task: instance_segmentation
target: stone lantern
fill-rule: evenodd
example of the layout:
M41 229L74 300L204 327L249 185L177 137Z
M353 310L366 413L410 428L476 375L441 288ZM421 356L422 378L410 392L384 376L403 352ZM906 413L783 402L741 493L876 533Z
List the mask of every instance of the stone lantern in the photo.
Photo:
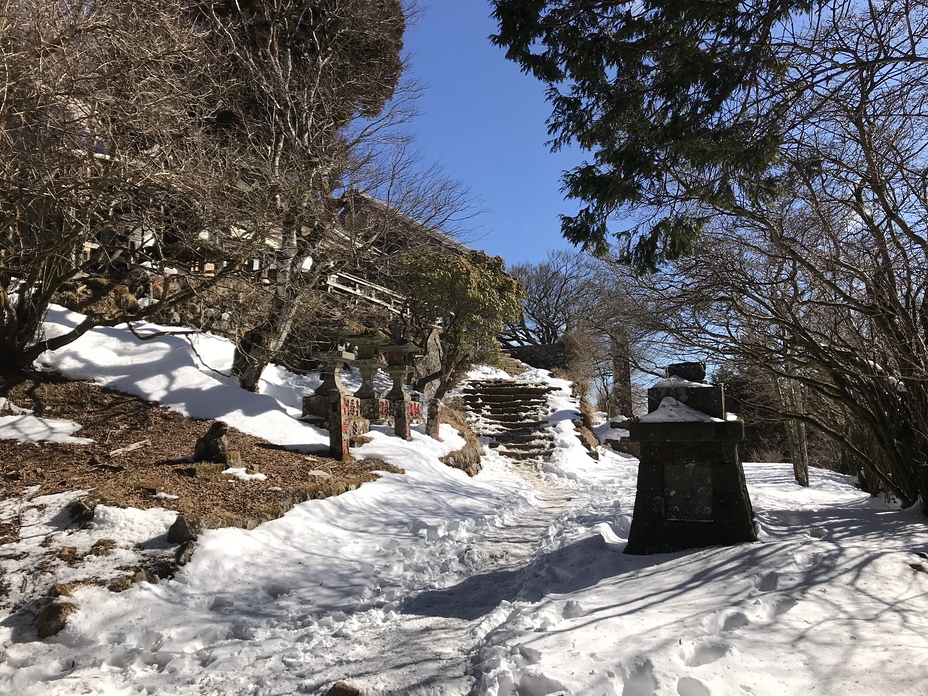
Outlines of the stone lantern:
M705 373L698 363L681 363L668 367L668 377L648 389L649 413L627 426L632 441L639 443L640 451L636 500L626 553L643 554L756 541L757 534L737 445L744 439L744 422L725 413L723 388L702 382Z
M341 459L349 455L350 440L361 431L366 431L367 423L363 421L360 411L360 401L349 394L341 381L340 373L345 363L355 359L356 355L348 350L347 343L338 342L334 351L313 355L324 365L321 372L322 382L313 395L304 397L302 413L304 419L320 419L324 421L329 434L329 444L330 456Z
M382 349L386 357L387 365L384 369L393 381L392 389L384 398L393 403L394 430L397 435L406 439L411 437L410 426L414 423L422 421L422 405L418 400L412 401L404 385L406 377L412 370L410 363L414 356L421 354L422 349L412 343L385 345Z

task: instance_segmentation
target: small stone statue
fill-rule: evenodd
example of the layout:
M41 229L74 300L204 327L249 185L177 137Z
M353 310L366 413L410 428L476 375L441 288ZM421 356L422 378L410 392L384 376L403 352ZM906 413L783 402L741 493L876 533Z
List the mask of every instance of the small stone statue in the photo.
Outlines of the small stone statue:
M228 425L221 421L217 421L210 426L206 434L197 439L195 446L193 457L194 461L218 461L224 458L229 448L226 434L228 431Z

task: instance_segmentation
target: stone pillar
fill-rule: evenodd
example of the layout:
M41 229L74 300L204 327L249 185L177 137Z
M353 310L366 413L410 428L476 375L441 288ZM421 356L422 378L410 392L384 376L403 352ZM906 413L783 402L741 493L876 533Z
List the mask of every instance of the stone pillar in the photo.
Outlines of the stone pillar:
M361 385L357 392L355 392L354 396L361 399L374 399L378 397L374 387L374 377L378 368L382 365L376 356L376 349L371 346L359 346L356 359L351 364L359 369L361 377Z
M342 459L348 457L350 444L369 430L369 421L361 415L361 401L355 397L344 395L330 395L329 400L329 416L327 422L329 434L329 453L333 458Z
M361 386L353 395L361 401L361 414L371 422L381 422L380 411L380 398L375 389L374 382L374 377L377 371L383 364L377 357L377 350L375 346L368 344L358 346L357 357L351 364L359 369L361 377Z
M408 393L404 386L405 378L412 370L409 364L415 354L421 352L419 348L411 343L383 347L387 362L385 370L393 382L390 392L383 397L392 404L392 412L394 420L394 431L396 435L408 440L411 436L410 427L413 423L421 422L422 413L421 404L417 401L411 401Z
M744 439L744 421L726 419L722 388L673 375L648 390L649 414L628 425L630 439L640 445L639 469L634 514L625 553L636 554L659 553L682 549L756 541L756 529L737 445Z
M394 431L396 435L407 440L411 440L411 425L422 422L422 407L421 402L408 400L398 400L394 402Z
M407 407L410 402L410 397L403 385L406 375L410 371L406 365L391 365L386 367L386 371L393 381L392 389L383 397L392 405L392 414L394 421L394 431L396 435L408 440L410 439L410 428L411 422Z
M427 410L426 427L426 434L431 437L437 440L441 440L439 433L441 421L441 412L440 401L434 398L429 401Z

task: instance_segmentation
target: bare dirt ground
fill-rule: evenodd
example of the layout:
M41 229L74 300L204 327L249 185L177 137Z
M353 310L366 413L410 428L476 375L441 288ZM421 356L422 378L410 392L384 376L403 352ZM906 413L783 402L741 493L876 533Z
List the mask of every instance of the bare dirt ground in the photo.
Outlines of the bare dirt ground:
M347 461L289 451L230 427L227 437L230 449L240 452L243 466L266 475L268 479L243 482L215 472L192 476L191 457L197 438L205 433L213 421L190 419L149 402L83 381L70 381L49 373L0 368L0 394L17 406L33 410L36 416L77 421L83 426L74 436L93 439L93 444L34 444L0 439L0 473L4 485L0 497L23 494L29 487L40 486L37 496L79 489L91 491L91 499L109 504L141 508L162 507L221 526L230 524L242 527L281 515L292 502L338 494L376 478L375 470L399 471L379 460ZM18 531L6 525L0 529L0 542ZM142 446L122 454L118 450L142 442Z

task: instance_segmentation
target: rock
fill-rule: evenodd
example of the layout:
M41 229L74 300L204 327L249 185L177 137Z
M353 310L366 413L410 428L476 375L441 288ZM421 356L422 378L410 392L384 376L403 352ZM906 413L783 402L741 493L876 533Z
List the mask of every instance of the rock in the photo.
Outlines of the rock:
M176 470L179 474L191 477L211 479L209 477L216 477L226 469L226 465L219 463L209 463L207 464L200 464L189 467L183 467Z
M69 583L54 583L48 592L49 596L54 598L61 597L70 597L74 585Z
M150 572L140 567L133 575L119 577L108 584L107 587L111 592L121 592L140 582L147 582L154 584L158 581Z
M195 518L189 519L182 514L179 514L171 526L168 531L167 538L168 542L178 544L194 541L203 530L204 526L201 520Z
M112 581L107 585L107 589L112 592L117 593L122 592L130 588L134 584L131 576L122 576Z
M83 499L77 499L67 506L67 510L68 514L73 521L80 523L85 523L93 520L95 507Z
M69 565L75 565L81 560L81 556L78 553L75 547L64 546L57 549L56 554L60 560Z
M229 449L226 434L228 430L228 425L221 421L217 421L212 424L207 432L196 441L193 457L194 461L215 461L220 455L224 455Z
M304 472L307 476L325 479L331 478L331 474L325 471L321 470L317 470L313 469L315 470L311 470Z
M240 467L241 465L241 456L239 451L228 451L215 456L212 460L215 463L222 465L227 468Z
M326 692L326 696L360 696L361 691L345 682L341 681L336 683Z
M77 606L71 603L63 602L51 602L44 607L37 616L36 624L38 636L43 639L57 634L65 627L68 617L72 614L77 611Z
M117 543L114 539L104 538L96 541L91 547L87 555L98 556L111 556L117 545Z
M187 564L191 559L198 547L195 541L186 541L180 546L179 546L175 555L175 562L178 567Z

